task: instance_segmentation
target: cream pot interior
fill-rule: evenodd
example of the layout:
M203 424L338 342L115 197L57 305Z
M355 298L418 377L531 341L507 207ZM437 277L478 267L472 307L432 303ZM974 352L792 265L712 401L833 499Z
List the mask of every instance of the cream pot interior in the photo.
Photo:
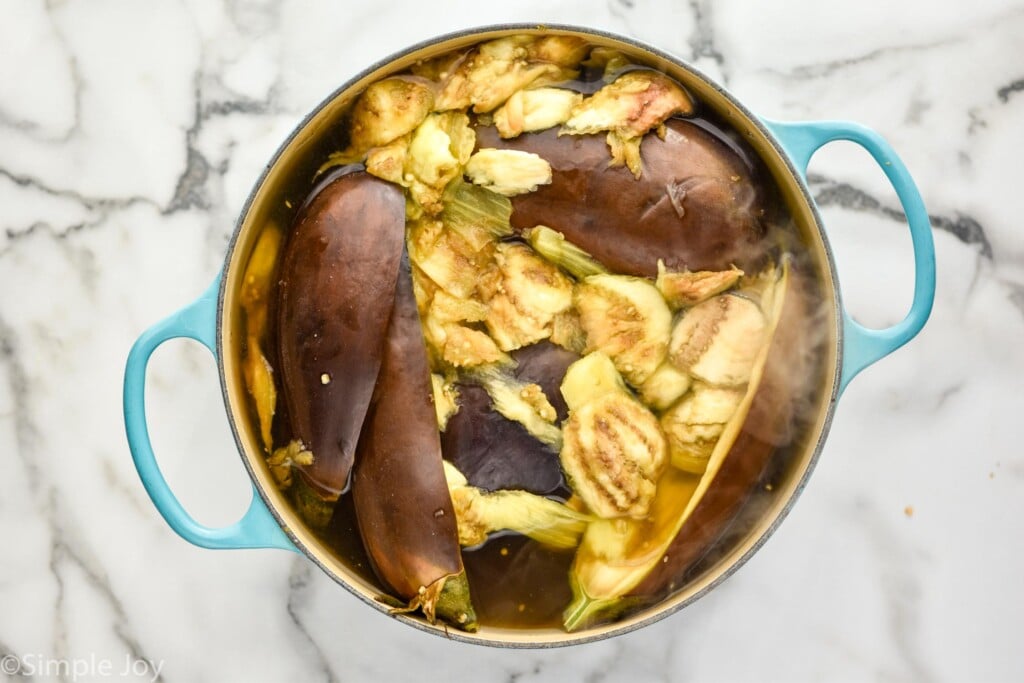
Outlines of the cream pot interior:
M745 510L744 531L691 581L662 603L615 623L571 633L555 630L524 630L482 626L477 633L464 633L429 624L417 616L397 616L414 626L459 639L508 646L552 646L587 641L629 631L675 611L714 587L756 550L782 518L805 481L822 446L839 388L840 307L830 255L815 208L798 173L766 127L728 94L699 73L670 56L634 42L600 33L560 27L512 26L461 33L419 45L369 69L332 95L296 129L272 160L248 200L231 243L221 284L217 344L220 352L223 390L237 443L260 496L296 546L340 584L377 609L388 610L378 599L380 587L346 567L322 540L308 530L276 486L265 463L257 424L248 401L240 360L244 334L239 297L243 271L259 235L267 226L288 227L303 196L311 190L310 180L329 153L339 148L338 124L359 93L372 81L405 69L420 60L489 39L512 34L553 32L583 35L591 44L616 48L636 61L662 70L680 82L748 142L769 171L808 248L824 305L815 321L824 340L820 375L812 380L818 385L806 435L786 458L773 478L772 490L760 499L755 509Z

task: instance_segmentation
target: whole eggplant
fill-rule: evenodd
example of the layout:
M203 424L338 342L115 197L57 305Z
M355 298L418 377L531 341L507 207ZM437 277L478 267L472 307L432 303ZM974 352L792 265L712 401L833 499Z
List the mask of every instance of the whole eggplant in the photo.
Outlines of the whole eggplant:
M609 167L610 156L604 135L559 135L555 128L503 141L492 126L477 127L477 143L480 148L514 149L534 153L548 161L552 168L552 183L513 198L512 226L520 230L543 224L563 233L566 239L588 252L614 273L643 276L656 276L659 258L671 270L724 270L733 265L748 269L761 253L757 246L764 236L764 200L757 188L755 173L741 155L696 123L681 118L666 121L664 139L652 133L645 136L641 146L643 173L638 180L625 166Z
M297 501L308 522L319 527L327 522L332 504L347 486L359 435L380 368L382 347L394 300L395 285L404 242L404 196L399 188L361 171L345 174L329 182L310 199L297 215L285 247L280 274L277 327L281 380L294 438L313 454L313 463L299 468Z
M378 578L399 597L408 602L407 611L421 610L431 622L435 617L464 630L476 630L476 616L470 601L468 581L463 566L455 515L443 467L441 449L426 347L418 314L409 265L405 262L399 273L397 288L383 351L380 371L360 440L352 478L352 494L360 535Z

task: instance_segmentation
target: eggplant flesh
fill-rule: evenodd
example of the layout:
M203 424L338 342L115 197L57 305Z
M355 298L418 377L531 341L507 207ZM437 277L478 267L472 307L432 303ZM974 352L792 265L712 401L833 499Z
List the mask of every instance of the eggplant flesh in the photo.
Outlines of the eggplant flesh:
M295 219L282 259L277 315L281 379L293 435L313 456L313 463L297 468L305 490L298 492L301 497L332 503L346 489L361 428L377 378L386 330L393 303L405 232L404 196L398 187L357 170L326 183L306 204Z
M810 387L820 373L819 346L812 325L808 276L794 269L790 274L785 300L770 348L761 380L756 390L745 422L711 486L665 552L668 561L660 563L631 591L630 596L645 602L654 602L679 588L702 563L704 557L730 529L755 486L762 482L774 455L792 443L799 428L801 399L810 394Z
M609 167L609 153L604 135L560 135L557 129L525 134L510 140L501 139L493 127L477 127L477 142L480 148L511 149L534 153L549 162L553 170L552 182L530 193L512 198L512 226L521 231L539 225L550 226L616 274L656 277L660 258L670 270L724 270L733 265L750 270L763 252L761 241L766 231L763 221L764 200L745 161L720 140L696 124L681 118L666 121L664 139L654 134L645 135L640 149L644 172L638 180L625 166Z

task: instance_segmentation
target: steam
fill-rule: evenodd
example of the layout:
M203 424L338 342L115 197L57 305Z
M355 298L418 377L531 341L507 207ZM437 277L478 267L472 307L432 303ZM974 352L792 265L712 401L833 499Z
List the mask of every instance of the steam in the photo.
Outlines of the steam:
M824 401L828 369L825 365L832 324L832 301L826 300L814 260L806 245L790 244L781 257L789 262L790 274L781 317L770 349L761 384L758 388L744 429L756 438L780 448L801 443L811 436L808 432ZM769 226L769 238L778 238L781 231L794 243L795 227L790 224L784 227L777 225Z

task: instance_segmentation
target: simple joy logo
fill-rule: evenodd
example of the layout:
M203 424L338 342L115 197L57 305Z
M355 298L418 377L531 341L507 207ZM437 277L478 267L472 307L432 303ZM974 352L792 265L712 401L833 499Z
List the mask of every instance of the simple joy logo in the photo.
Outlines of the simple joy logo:
M17 676L26 678L39 677L56 678L74 683L80 681L108 678L143 678L153 683L159 678L164 665L164 660L157 661L126 655L123 660L118 660L90 655L86 657L57 658L35 653L30 653L20 656L8 654L0 658L0 673L13 677Z

